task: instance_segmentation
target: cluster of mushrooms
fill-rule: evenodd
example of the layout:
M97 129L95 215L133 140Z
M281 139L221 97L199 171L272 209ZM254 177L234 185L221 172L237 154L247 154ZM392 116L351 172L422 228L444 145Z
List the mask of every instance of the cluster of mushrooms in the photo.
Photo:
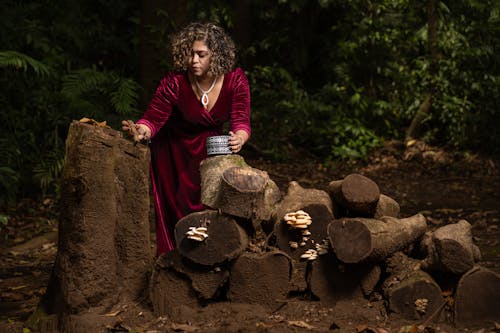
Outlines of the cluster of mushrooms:
M208 239L207 228L205 227L189 227L189 231L186 232L187 238L192 240L199 241L199 242L204 241L207 237Z
M291 248L296 249L300 246L303 247L309 239L311 232L307 229L312 223L312 219L308 213L302 210L298 210L298 211L286 213L283 219L284 219L291 229L301 229L301 233L302 237L301 242L290 241L289 244ZM313 260L317 259L318 255L322 255L327 253L329 248L329 244L328 240L323 240L323 242L315 244L316 249L309 249L304 252L301 256L302 259Z

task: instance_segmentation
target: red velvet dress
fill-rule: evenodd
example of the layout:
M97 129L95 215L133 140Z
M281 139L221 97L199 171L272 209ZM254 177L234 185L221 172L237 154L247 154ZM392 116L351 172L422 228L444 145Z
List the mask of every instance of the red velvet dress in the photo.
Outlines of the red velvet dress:
M223 123L229 120L231 131L244 130L250 135L250 94L248 81L242 69L238 68L233 71L225 74L221 90L216 102L210 111L204 109L191 87L186 72L171 72L161 81L147 110L137 123L147 125L152 131L151 147L151 175L157 224L156 231L158 256L175 248L173 233L174 227L178 220L189 213L205 209L200 200L200 179L199 166L201 161L206 158L206 137L223 134Z

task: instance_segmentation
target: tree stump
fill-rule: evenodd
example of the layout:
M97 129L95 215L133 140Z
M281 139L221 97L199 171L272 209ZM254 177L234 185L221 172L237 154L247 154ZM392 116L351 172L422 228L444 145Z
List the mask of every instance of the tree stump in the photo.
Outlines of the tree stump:
M435 313L442 306L444 301L441 290L439 286L430 275L419 269L420 264L417 260L409 258L399 251L386 260L389 276L383 283L383 290L389 305L389 310L404 319L411 320L425 320ZM438 315L434 319L439 319Z
M120 302L136 300L147 286L146 272L151 261L149 227L149 149L143 145L135 145L122 137L120 132L107 128L73 121L70 126L66 144L66 154L61 191L61 210L59 222L58 251L53 270L42 304L47 313L57 313L63 317L69 314L89 313L92 307L111 308ZM65 322L66 318L60 318L60 322Z
M400 206L397 202L397 201L390 197L386 195L382 194L381 193L375 210L374 217L375 218L379 218L385 216L389 216L393 217L398 218L400 213Z
M321 255L315 260L311 262L311 266L309 280L309 287L313 295L319 298L320 302L325 305L332 306L338 301L350 299L351 300L364 298L361 286L364 278L372 269L373 265L368 264L364 265L347 265L341 262L331 253L325 255Z
M328 206L321 204L310 204L302 207L302 211L308 213L312 220L312 222L307 229L296 229L292 228L282 219L276 222L274 226L274 233L276 240L276 244L278 248L286 253L295 260L299 260L301 255L308 249L315 249L316 245L321 243L325 240L328 240L327 227L333 219L332 213ZM302 233L307 230L310 234L306 236ZM293 243L298 246L295 248L290 245Z
M213 210L205 210L200 212L195 212L188 215L179 220L175 227L175 233L176 247L180 254L194 263L205 266L216 266L232 260L238 257L248 245L249 241L248 236L244 229L231 217ZM190 227L207 227L208 238L203 241L198 241L187 238L186 235Z
M364 218L345 218L331 222L328 227L328 234L333 250L338 258L343 262L348 263L357 263L363 261L379 261L411 244L425 233L427 226L425 217L421 214L417 214L408 218L398 219L390 217L382 217L383 220Z
M334 202L339 204L344 207L347 211L348 216L373 217L380 197L380 191L378 185L370 179L360 174L350 174L343 179L330 182L328 188Z
M237 155L223 155L208 158L201 163L200 168L202 182L201 189L201 200L203 204L211 208L220 210L225 213L235 216L251 220L254 227L258 226L263 220L270 220L281 197L281 194L276 184L271 180L266 172L248 166L242 158Z
M480 250L473 242L471 229L471 225L465 220L461 220L456 223L437 228L433 233L427 232L421 242L420 248L427 255L426 259L421 263L424 270L434 270L448 272L455 274L460 274L472 269L476 261L480 260Z
M458 325L465 326L489 323L488 324L492 325L500 319L500 275L490 270L480 266L476 266L463 275L459 281L456 290L454 311L455 313L455 320Z
M273 251L262 254L250 253L243 253L234 263L231 269L230 276L230 285L228 295L229 300L233 302L256 304L260 304L270 309L275 309L287 298L291 271L292 266L290 258L282 252L278 251Z
M183 267L180 263L180 257L176 250L165 253L159 257L155 265L151 276L149 288L149 294L155 316L167 316L172 319L180 320L179 316L187 309L196 309L202 307L188 277L184 272L181 272Z

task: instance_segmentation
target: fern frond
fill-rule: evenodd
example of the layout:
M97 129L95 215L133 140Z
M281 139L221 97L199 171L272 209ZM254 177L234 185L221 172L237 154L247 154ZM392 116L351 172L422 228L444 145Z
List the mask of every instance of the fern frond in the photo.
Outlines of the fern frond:
M115 79L114 75L106 72L99 72L95 70L91 69L81 69L83 70L78 70L64 76L62 86L62 93L68 97L75 98L82 96L89 92L94 91L100 91Z
M117 83L117 87L115 91L111 92L110 96L112 105L119 114L124 115L133 113L136 109L136 103L138 99L139 95L138 96L139 85L133 80L120 78Z
M42 76L47 76L51 73L50 68L41 62L29 56L19 52L13 51L0 51L0 67L14 67L17 69L23 69L25 73L31 68L37 75Z

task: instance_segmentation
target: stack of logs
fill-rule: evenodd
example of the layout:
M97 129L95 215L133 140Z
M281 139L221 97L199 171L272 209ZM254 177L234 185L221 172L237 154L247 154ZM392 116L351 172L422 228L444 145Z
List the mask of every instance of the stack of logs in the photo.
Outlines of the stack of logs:
M203 161L200 169L202 178L202 201L207 210L190 214L179 221L175 230L176 250L161 256L156 263L150 283L150 294L155 314L176 317L183 308L196 308L208 303L227 300L232 302L261 304L274 311L291 295L307 295L328 306L340 300L370 298L380 294L387 302L389 313L410 320L452 320L459 325L482 321L492 321L499 318L500 276L476 263L480 260L480 251L473 242L470 223L463 220L431 230L422 214L401 218L399 205L395 200L381 193L377 184L361 174L350 174L343 179L330 182L327 191L303 188L297 182L291 181L284 197L266 172L250 167L240 155L210 157ZM201 226L209 236L200 242L186 236L188 231ZM308 218L312 223L294 227L290 222L294 215Z

